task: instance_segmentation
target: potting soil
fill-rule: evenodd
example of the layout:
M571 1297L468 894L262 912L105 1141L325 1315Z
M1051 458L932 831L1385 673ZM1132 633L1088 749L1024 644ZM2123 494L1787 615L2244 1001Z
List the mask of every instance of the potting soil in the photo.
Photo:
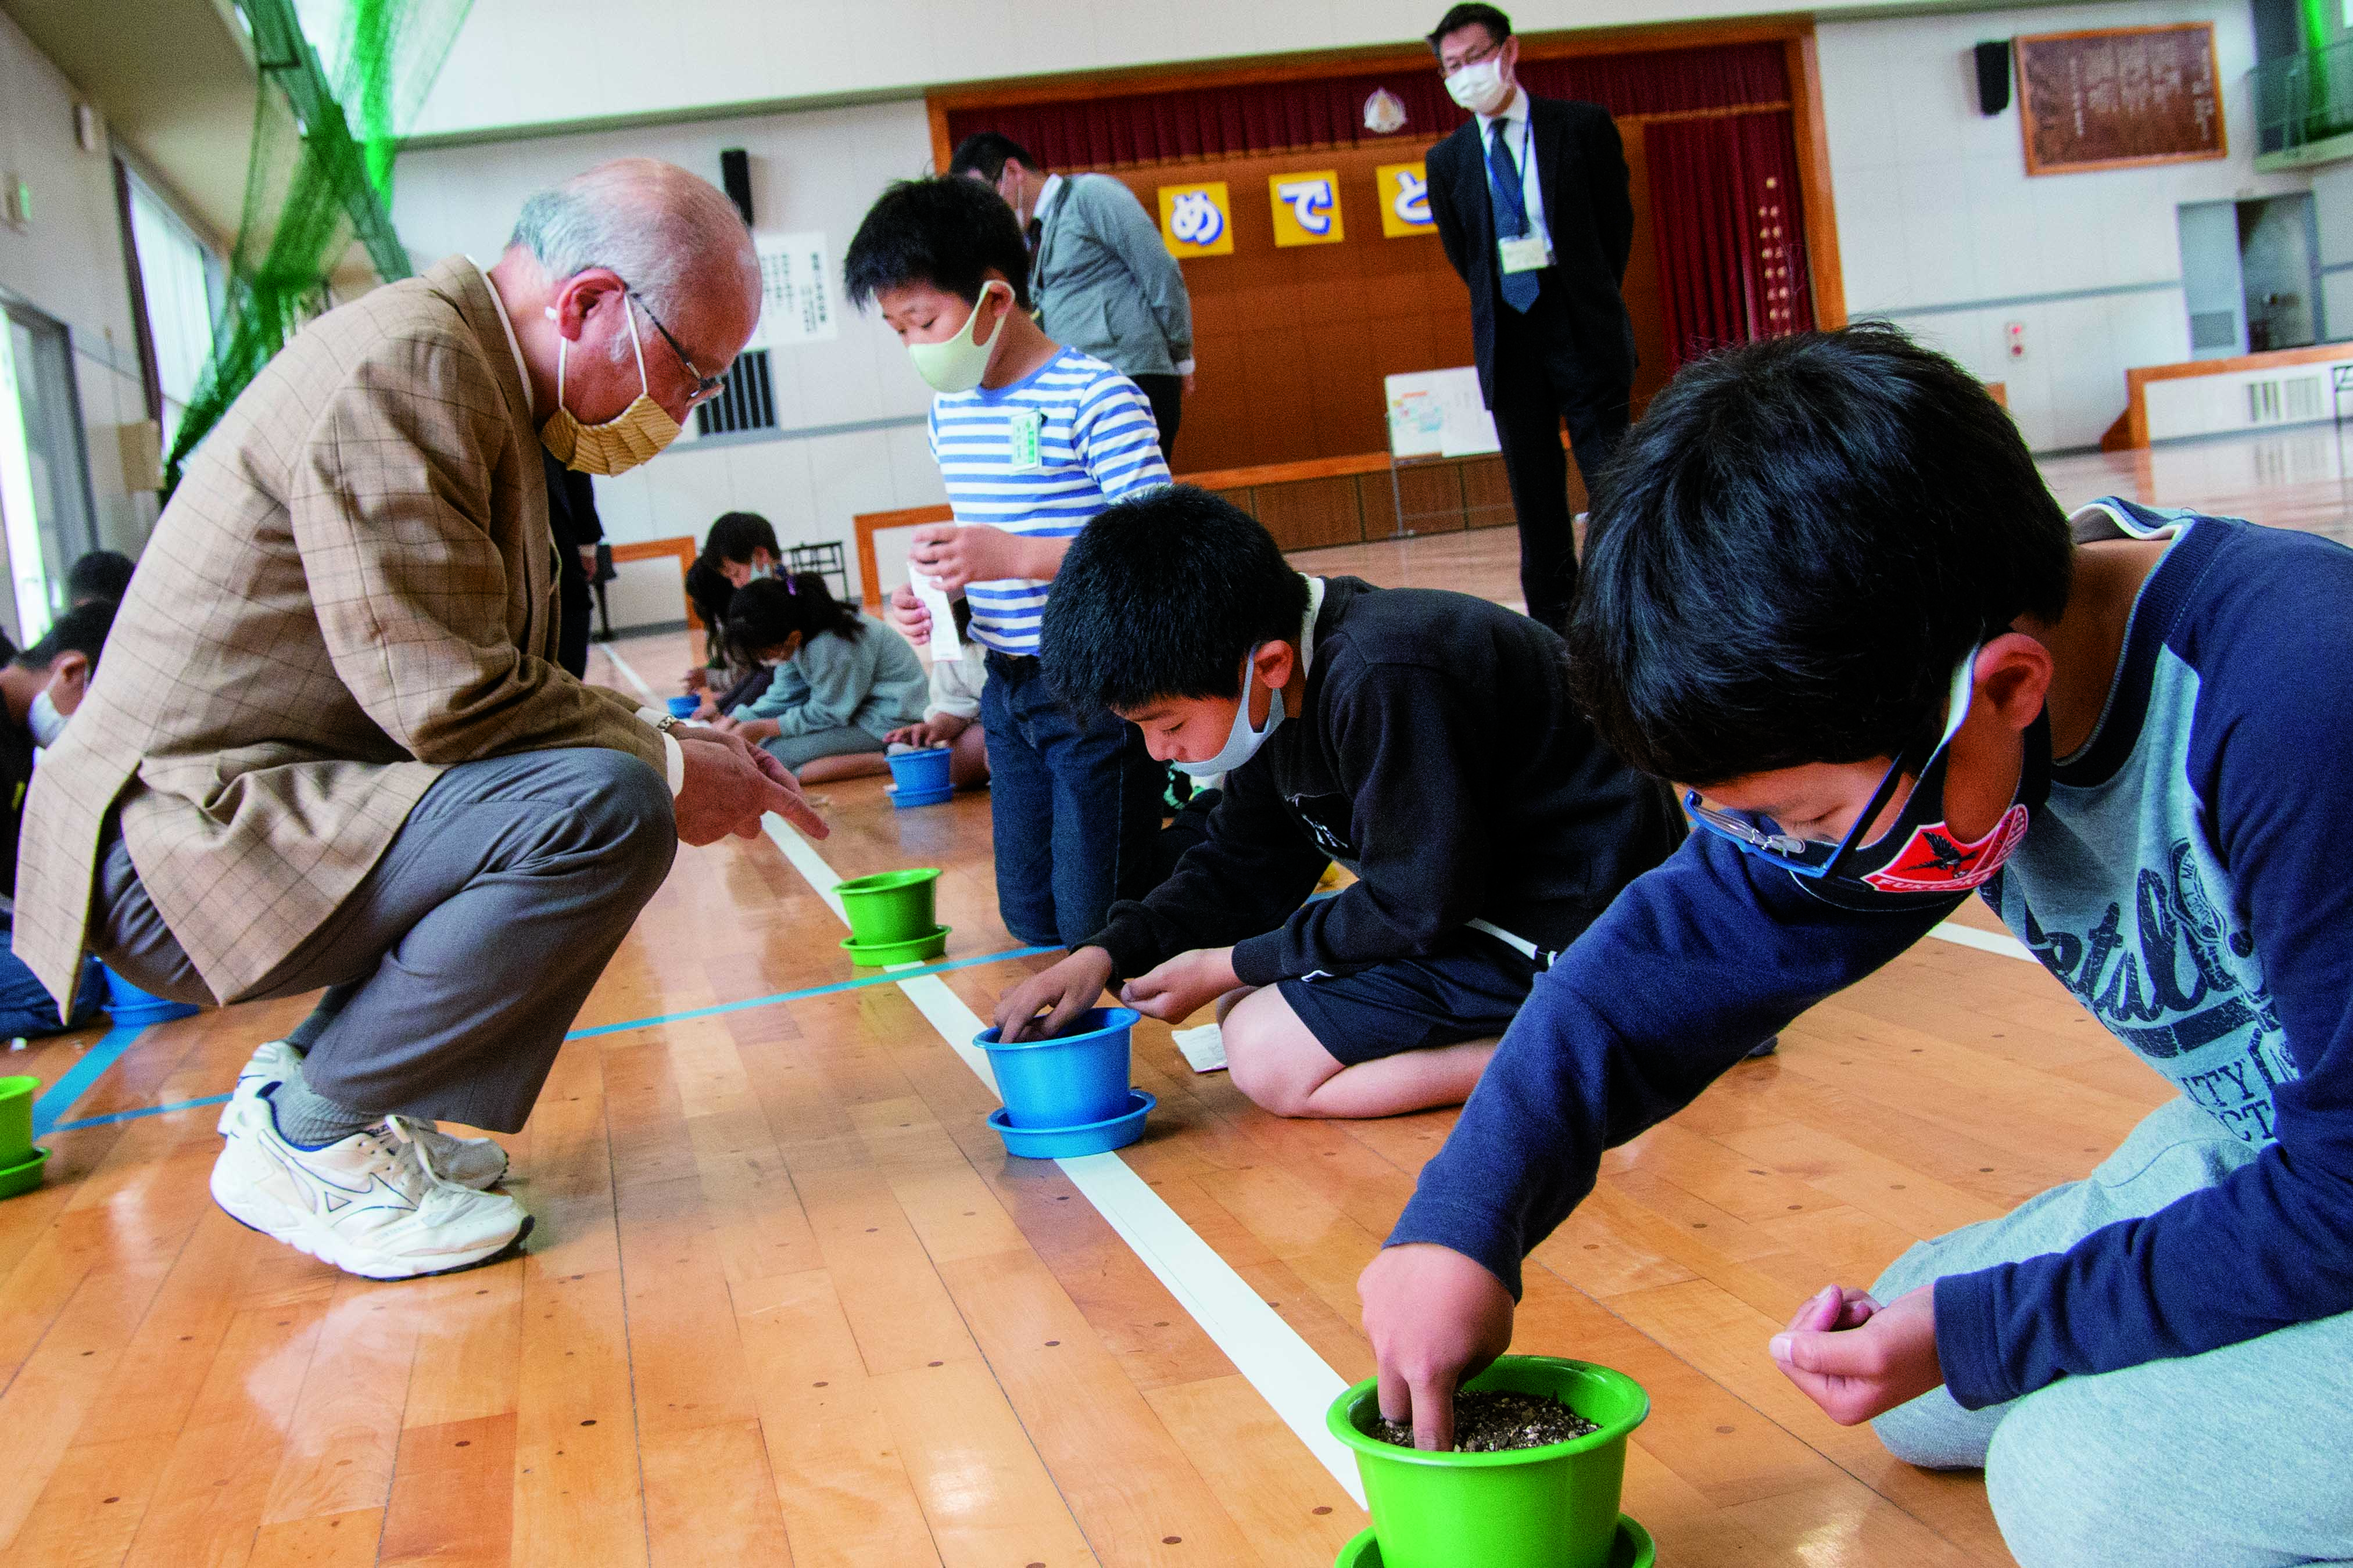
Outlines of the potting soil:
M1598 1424L1584 1418L1557 1400L1546 1396L1506 1391L1458 1392L1455 1401L1455 1452L1498 1452L1536 1447L1572 1439L1599 1430ZM1412 1425L1377 1419L1369 1435L1390 1444L1409 1448L1415 1446Z

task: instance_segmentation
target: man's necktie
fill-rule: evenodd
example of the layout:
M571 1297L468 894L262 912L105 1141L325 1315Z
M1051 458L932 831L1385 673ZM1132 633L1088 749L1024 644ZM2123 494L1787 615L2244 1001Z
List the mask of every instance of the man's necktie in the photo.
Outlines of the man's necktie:
M1523 192L1522 177L1506 141L1508 121L1499 117L1492 122L1492 137L1487 149L1488 185L1497 239L1525 237L1531 230ZM1535 271L1501 273L1500 287L1504 300L1514 311L1525 312L1534 305L1539 294L1539 278Z
M1042 235L1042 220L1033 216L1026 225L1025 238L1028 251L1034 258L1037 252Z

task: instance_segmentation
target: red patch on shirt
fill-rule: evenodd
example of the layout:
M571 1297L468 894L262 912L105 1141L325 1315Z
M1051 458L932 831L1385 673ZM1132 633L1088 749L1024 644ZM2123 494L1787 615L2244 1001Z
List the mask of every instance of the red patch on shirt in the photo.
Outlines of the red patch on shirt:
M1880 869L1864 874L1862 880L1883 891L1903 893L1956 891L1975 889L1990 879L2010 857L2026 832L2029 814L2024 805L2013 805L1989 834L1974 843L1957 843L1944 822L1918 827L1895 858Z

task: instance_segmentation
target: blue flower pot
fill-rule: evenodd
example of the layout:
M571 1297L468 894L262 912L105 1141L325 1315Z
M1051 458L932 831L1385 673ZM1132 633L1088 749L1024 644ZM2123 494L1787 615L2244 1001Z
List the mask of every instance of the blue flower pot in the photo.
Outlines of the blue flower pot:
M907 798L911 795L926 797L935 793L943 799L952 789L950 775L951 748L936 747L891 755L888 759L902 805L920 803ZM919 804L932 804L928 798Z
M700 710L702 699L693 695L672 696L665 700L669 713L675 718L681 720L691 719Z
M988 1124L999 1136L1010 1154L1029 1159L1063 1159L1104 1152L1136 1142L1143 1135L1149 1112L1157 1102L1147 1091L1131 1090L1122 1114L1092 1124L1054 1129L1028 1129L1011 1126L1002 1107L989 1114Z
M1059 1037L1001 1044L994 1026L976 1036L974 1044L987 1053L1008 1124L1014 1128L1047 1130L1088 1127L1128 1113L1130 1107L1131 1031L1140 1014L1126 1007L1095 1008L1080 1016L1073 1029Z
M142 992L109 967L105 971L109 999L104 1010L116 1026L138 1026L193 1016L201 1009L193 1005L171 1001Z
M895 809L911 809L944 804L953 799L955 792L952 787L944 787L917 792L900 787L889 792Z

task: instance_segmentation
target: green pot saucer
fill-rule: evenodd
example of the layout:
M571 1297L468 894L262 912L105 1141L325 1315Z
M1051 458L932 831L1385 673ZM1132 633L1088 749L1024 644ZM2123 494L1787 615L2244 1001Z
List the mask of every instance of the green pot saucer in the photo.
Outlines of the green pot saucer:
M1656 1559L1655 1544L1647 1531L1630 1516L1620 1514L1617 1534L1605 1568L1653 1568ZM1383 1559L1373 1530L1367 1529L1349 1542L1335 1560L1335 1568L1383 1568Z
M899 942L862 944L852 939L843 939L839 944L849 953L855 964L861 967L881 967L902 963L920 962L942 956L951 927L943 924L928 933Z
M15 1164L0 1170L0 1199L16 1196L37 1188L43 1180L44 1168L50 1156L48 1149L35 1147L29 1157Z

